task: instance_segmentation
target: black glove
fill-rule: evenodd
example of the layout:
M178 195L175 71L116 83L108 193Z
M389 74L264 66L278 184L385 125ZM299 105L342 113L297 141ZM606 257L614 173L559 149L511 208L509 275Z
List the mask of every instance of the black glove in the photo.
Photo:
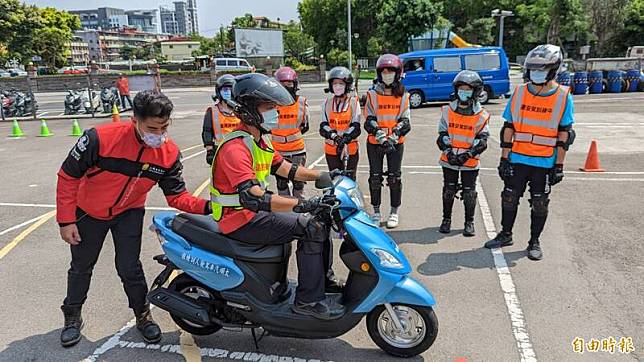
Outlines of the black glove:
M344 137L342 135L338 135L337 132L332 139L335 144L339 146L343 144L344 140Z
M312 212L316 210L325 208L329 208L335 204L337 200L334 196L329 195L321 197L317 196L311 198L307 200L300 200L296 206L294 206L293 211L297 213L303 213Z
M390 154L396 152L396 146L397 142L394 140L390 138L386 138L388 139L382 144L385 149L385 154Z
M216 151L213 147L213 149L207 149L206 152L206 161L208 165L212 165L215 155Z
M511 163L509 162L508 158L505 158L501 157L499 165L497 169L498 169L499 177L504 181L509 179L513 177L514 173L513 167Z
M463 166L472 156L470 152L469 151L467 152L456 155L456 159L458 163L459 166Z
M455 166L460 166L459 161L457 155L452 151L454 150L450 149L447 152L446 157L447 155L448 164Z
M557 164L550 170L549 175L549 182L552 187L562 181L564 177L563 164Z
M342 170L336 169L329 172L325 171L320 173L315 182L315 187L318 189L324 189L329 188L333 186L333 179L338 176L345 176L347 172Z
M341 137L343 137L343 140L342 140L344 144L349 144L353 139L350 134L345 134Z

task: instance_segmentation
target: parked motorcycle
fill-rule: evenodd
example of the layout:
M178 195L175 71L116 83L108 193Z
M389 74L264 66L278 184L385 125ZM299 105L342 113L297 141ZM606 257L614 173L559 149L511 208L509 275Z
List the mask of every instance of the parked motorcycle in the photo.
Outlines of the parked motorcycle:
M111 86L112 87L104 87L101 92L100 96L103 108L103 113L111 113L114 105L116 104L119 110L121 106L119 90L115 87Z
M328 204L311 213L313 217L339 233L343 240L339 253L350 274L342 293L335 295L335 302L345 305L346 313L338 319L324 320L294 313L291 308L294 302L295 284L286 279L291 245L256 245L233 239L219 232L218 225L209 215L177 214L173 212L161 212L154 215L151 229L156 233L164 253L153 258L166 267L156 278L148 295L148 301L168 312L176 324L187 332L198 335L212 334L223 328L251 329L256 344L255 330L261 327L263 331L260 340L266 333L273 336L317 339L337 337L352 329L366 316L366 326L371 339L384 351L397 357L412 357L424 352L433 344L438 332L438 323L433 308L435 301L431 293L421 284L409 276L412 269L407 259L391 237L371 221L364 209L363 196L356 183L348 177L341 176L334 179L332 187L325 190L324 199ZM183 271L166 287L162 287L174 269Z
M81 90L76 90L68 89L67 94L65 97L64 103L65 107L64 112L65 115L72 115L80 113L81 108L83 103L81 96Z
M81 97L85 111L85 113L97 113L101 106L101 102L100 95L96 91L85 88L81 93Z
M32 92L21 92L15 89L11 89L8 91L2 91L2 112L5 117L21 117L29 115L34 115L38 109L38 105Z

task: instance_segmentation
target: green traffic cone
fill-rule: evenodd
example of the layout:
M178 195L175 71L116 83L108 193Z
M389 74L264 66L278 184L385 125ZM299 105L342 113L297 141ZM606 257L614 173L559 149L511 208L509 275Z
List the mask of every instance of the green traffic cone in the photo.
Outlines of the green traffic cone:
M82 131L81 130L78 122L77 119L75 119L73 120L72 129L72 133L68 136L72 136L77 137L82 135Z
M14 118L13 123L12 130L12 134L8 137L15 138L23 137L25 136L18 123L17 119Z
M41 124L41 128L40 135L37 136L40 137L49 137L53 136L53 133L50 133L50 132L45 120L43 119L42 118Z

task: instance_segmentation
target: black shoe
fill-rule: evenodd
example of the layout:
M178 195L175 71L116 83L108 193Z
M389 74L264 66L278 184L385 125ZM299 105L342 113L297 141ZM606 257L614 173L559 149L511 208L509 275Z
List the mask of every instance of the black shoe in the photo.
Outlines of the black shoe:
M344 306L338 304L331 298L328 297L321 301L312 303L302 303L296 301L292 308L293 312L298 314L311 316L318 319L329 320L337 319L343 316L345 312Z
M343 293L344 285L344 283L339 280L335 277L335 276L331 278L327 278L325 281L325 293L330 293L334 294L339 293Z
M451 219L443 218L442 222L439 228L439 232L445 234L450 233L451 229Z
M64 347L70 347L76 345L80 341L81 337L80 331L83 327L83 321L81 315L81 307L75 307L61 306L61 310L63 311L64 315L64 326L61 332L60 339L61 345Z
M503 247L513 245L512 234L511 232L508 232L500 231L495 238L486 242L484 246L489 249Z
M528 254L528 258L535 261L543 259L543 255L540 247L540 243L538 239L531 239L529 242L528 249L527 247Z
M467 237L470 237L475 236L475 230L473 221L466 221L464 227L463 235Z
M152 318L150 310L147 304L140 312L135 311L136 322L136 326L143 338L146 343L154 344L161 340L161 331L158 325Z

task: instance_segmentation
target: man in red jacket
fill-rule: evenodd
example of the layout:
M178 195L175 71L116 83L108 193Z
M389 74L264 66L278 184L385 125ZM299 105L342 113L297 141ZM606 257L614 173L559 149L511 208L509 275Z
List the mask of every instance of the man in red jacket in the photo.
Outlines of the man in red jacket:
M132 107L132 99L130 98L129 83L128 79L125 75L121 73L118 78L116 82L116 86L119 91L121 98L121 106L123 109L127 109L127 106ZM128 102L128 106L124 105L126 98Z
M185 212L204 214L211 214L211 206L207 200L194 197L187 192L182 175L181 155L177 146L167 135L173 105L165 95L156 91L145 91L137 94L134 100L132 122L111 123L98 126L86 131L78 140L63 163L58 175L57 196L57 219L62 239L71 245L72 260L68 275L67 294L62 306L65 322L61 335L61 344L66 347L75 345L80 339L80 331L82 327L81 308L86 299L92 273L108 230L112 233L116 254L116 268L128 298L130 308L134 310L138 329L147 343L157 343L161 337L161 331L150 315L149 305L146 300L148 289L140 260L141 241L146 195L156 183L161 187L169 205Z

